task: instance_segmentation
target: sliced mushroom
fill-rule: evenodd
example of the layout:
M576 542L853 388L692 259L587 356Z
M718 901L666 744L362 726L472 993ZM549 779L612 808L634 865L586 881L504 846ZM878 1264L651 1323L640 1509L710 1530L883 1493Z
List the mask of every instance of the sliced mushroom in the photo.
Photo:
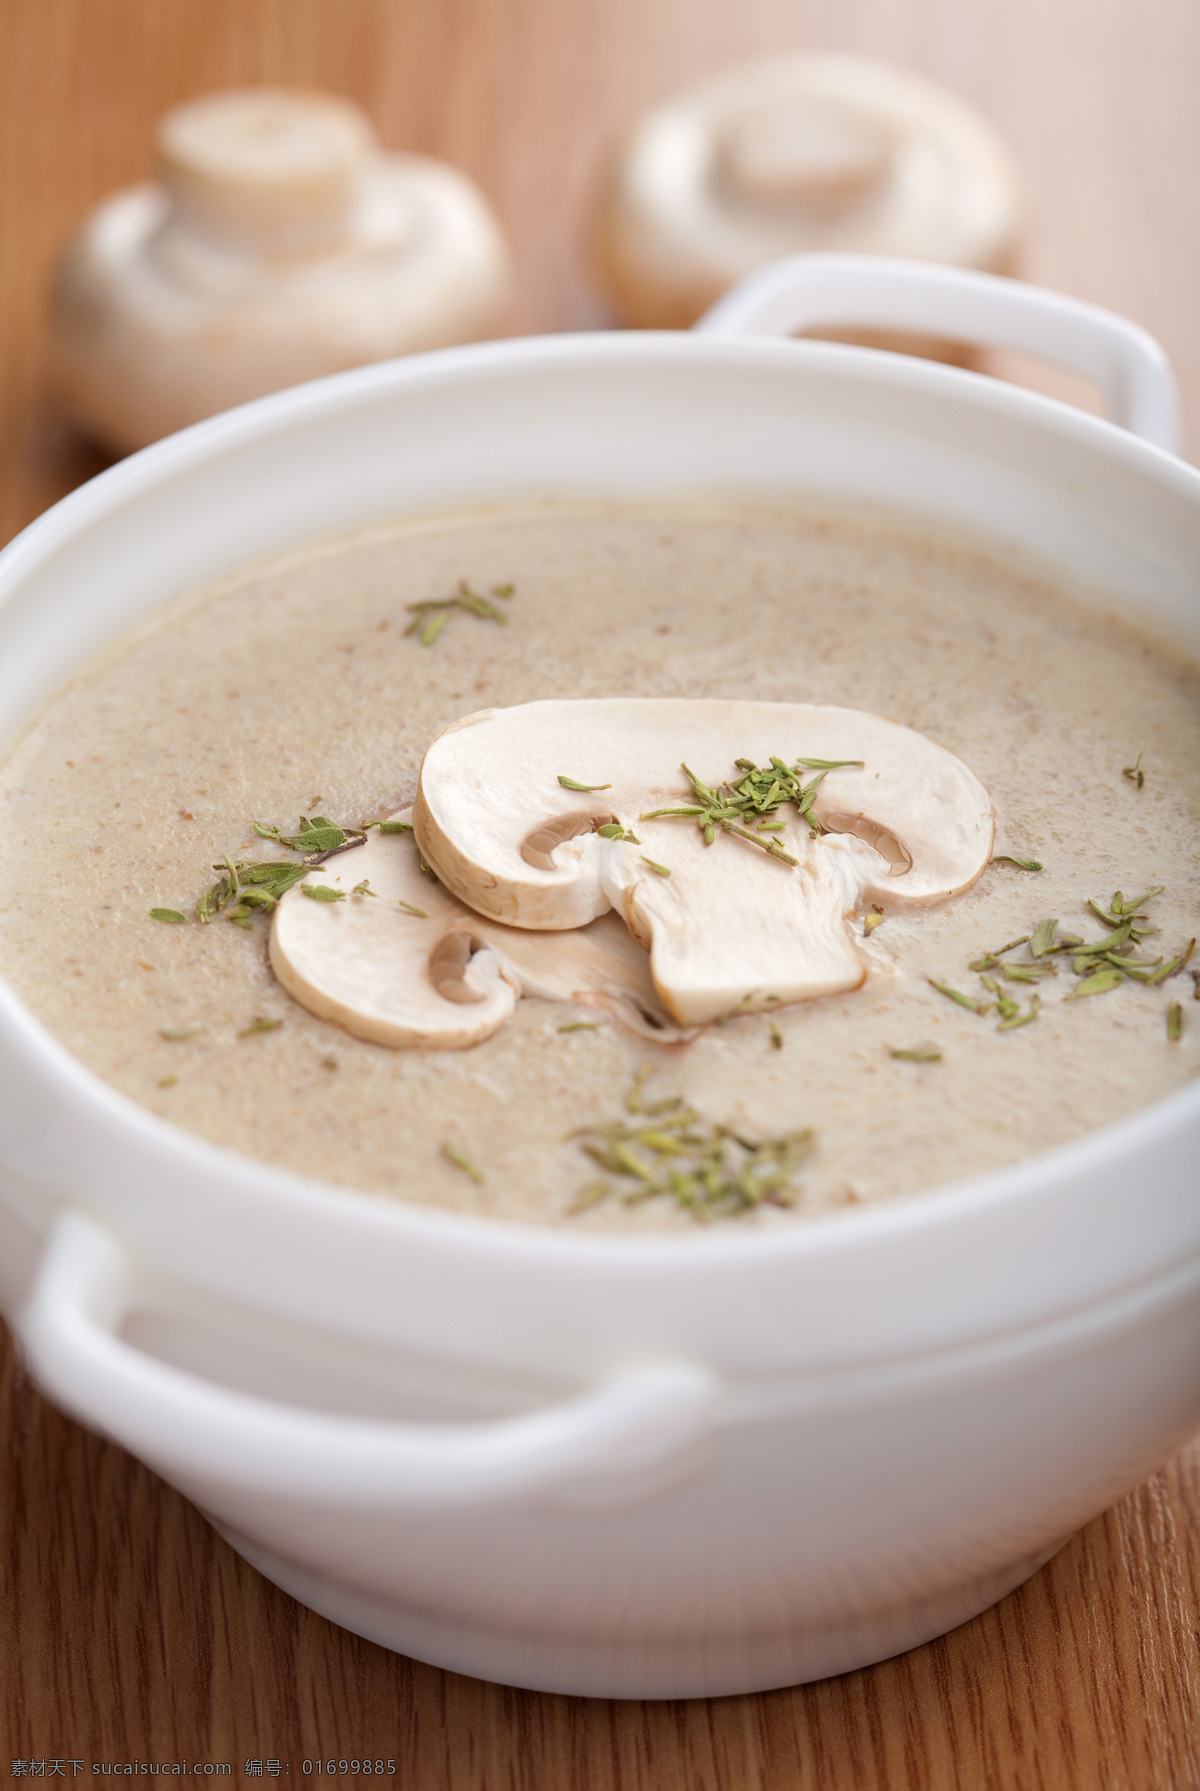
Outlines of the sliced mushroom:
M541 702L470 716L442 734L425 753L413 818L420 848L445 885L480 916L528 930L577 928L614 908L650 954L650 974L666 1008L680 1025L697 1026L734 1011L792 1002L854 988L866 974L845 922L866 898L893 904L932 904L967 889L989 861L994 829L992 805L983 785L957 757L916 731L867 713L836 707L686 699L603 699ZM814 797L813 814L831 829L815 838L792 804L767 817L771 832L748 826L758 842L720 832L710 847L691 816L645 818L650 810L696 804L680 762L713 786L739 778L738 759L766 766L772 758L864 761L827 772ZM561 774L580 785L607 786L602 793L563 788ZM530 855L530 839L559 842ZM796 863L768 854L771 841Z
M639 1035L661 1042L680 1042L694 1035L676 1025L655 993L646 956L614 914L604 916L582 930L555 934L521 932L480 917L422 873L413 834L385 835L372 831L365 846L329 860L304 881L337 891L341 899L312 899L298 885L285 894L273 918L270 940L271 967L286 990L312 1013L374 1043L456 1050L485 1040L507 1020L521 994L602 1008ZM393 815L392 822L408 821L410 810ZM371 893L354 894L365 883Z

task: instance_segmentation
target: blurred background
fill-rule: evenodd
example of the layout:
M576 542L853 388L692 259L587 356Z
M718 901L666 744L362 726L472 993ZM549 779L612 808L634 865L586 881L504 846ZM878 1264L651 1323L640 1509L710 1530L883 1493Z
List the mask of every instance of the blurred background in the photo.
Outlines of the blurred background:
M438 156L471 176L493 205L514 254L517 290L508 325L514 333L599 327L609 320L588 271L584 224L606 153L641 108L744 57L773 51L834 50L879 58L942 83L973 105L1007 143L1030 194L1020 273L1138 320L1161 340L1179 373L1190 457L1200 452L1200 363L1195 322L1200 291L1200 105L1200 8L1190 0L869 0L0 0L0 533L6 538L105 461L66 424L49 393L46 372L46 294L53 265L65 242L101 197L152 175L154 125L166 108L209 90L260 83L313 87L348 96L367 111L385 148ZM1091 406L1083 383L1006 356L994 370Z

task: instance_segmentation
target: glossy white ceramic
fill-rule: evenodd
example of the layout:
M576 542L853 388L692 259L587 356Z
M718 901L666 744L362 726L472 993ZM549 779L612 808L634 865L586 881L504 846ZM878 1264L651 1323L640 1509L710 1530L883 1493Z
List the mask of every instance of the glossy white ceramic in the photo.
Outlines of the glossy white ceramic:
M246 1556L296 1596L362 1634L453 1669L549 1690L641 1697L723 1694L821 1677L912 1646L966 1619L1023 1579L1074 1529L1143 1475L1200 1423L1200 1091L1191 1090L1071 1147L952 1190L775 1230L612 1240L464 1218L330 1188L221 1151L159 1121L92 1077L0 985L0 1296L43 1387L68 1410L119 1440L197 1501ZM692 335L557 337L454 350L336 377L213 419L119 464L40 519L0 557L0 733L7 739L86 655L180 591L275 550L404 512L540 493L798 492L875 497L1035 559L1200 654L1200 476L1174 458L1170 376L1150 339L1116 318L989 277L813 257L757 276ZM1082 365L1137 434L957 369L845 347L726 333L858 322L1000 340Z

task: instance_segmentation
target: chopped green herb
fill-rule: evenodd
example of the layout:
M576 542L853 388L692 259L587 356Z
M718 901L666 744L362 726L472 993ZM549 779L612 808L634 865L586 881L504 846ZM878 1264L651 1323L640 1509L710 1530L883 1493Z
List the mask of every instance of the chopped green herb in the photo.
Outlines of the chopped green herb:
M1106 956L1121 948L1134 949L1131 943L1132 929L1132 922L1125 920L1100 940L1085 942L1074 948L1076 966L1090 958Z
M1001 960L1008 952L1017 948L1022 944L1030 942L1030 935L1023 935L992 951L987 952L980 958L971 962L968 968L979 973L999 966Z
M237 1038L244 1038L262 1033L272 1032L279 1029L283 1026L283 1019L270 1019L256 1018L245 1028L237 1034Z
M619 823L606 823L595 829L597 835L606 839L615 840L633 844L641 844L640 840L631 831L624 828Z
M186 916L178 910L162 907L157 907L149 910L149 917L157 921L170 924L188 924Z
M397 898L397 905L403 910L416 917L425 919L429 918L428 912L420 908L401 899Z
M807 769L827 771L842 768L862 768L865 761L834 761L805 757L799 757L796 762L797 766L801 766ZM772 758L772 765L778 768L778 761ZM746 761L738 761L739 766L745 765Z
M375 828L382 834L413 833L414 829L412 824L407 822L382 821L366 823L366 828Z
M557 781L563 787L574 792L587 793L609 789L612 787L611 783L592 785L584 784L562 774L558 774Z
M986 1003L981 1004L975 1001L972 997L957 990L948 985L938 982L931 978L926 978L927 982L935 989L959 1005L978 1014L986 1013L990 1004Z
M1021 1013L1017 1003L1007 1003L1006 1006L1015 1011L1003 1012L998 1031L1015 1029L1036 1020L1040 1012L1040 997L1036 992L1032 997L1030 1007L1025 1013Z
M369 880L365 879L353 887L351 894L356 897L370 897L377 898L378 893L371 889L369 884Z
M671 873L670 869L664 865L650 859L643 855L641 861L645 865L658 875L662 877L670 877Z
M1123 777L1134 783L1139 791L1144 787L1145 775L1141 768L1143 752L1139 751L1137 758L1132 766L1124 767L1122 773Z
M1102 921L1111 926L1116 926L1124 919L1135 915L1146 902L1165 892L1165 886L1155 886L1136 898L1125 898L1120 890L1115 891L1107 911L1100 903L1090 898L1087 905Z
M785 1041L784 1037L778 1026L771 1019L767 1023L772 1047L777 1050L783 1050Z
M239 884L265 890L269 896L277 900L281 894L303 879L308 874L308 866L283 860L275 860L256 863L238 863L233 869Z
M734 761L743 775L737 782L724 782L717 792L696 776L685 763L681 767L692 786L696 803L667 806L641 815L640 820L681 817L694 819L708 846L713 843L717 829L740 836L793 868L801 862L776 839L766 840L760 836L768 817L774 816L785 803L793 803L814 837L824 831L812 808L817 790L830 771L845 767L861 767L863 761L828 761L800 758L790 767L779 757L772 757L768 767L759 767L748 758ZM817 775L805 784L800 775L801 769L816 769ZM741 824L745 820L757 820L759 832L752 832Z
M448 1161L468 1175L473 1182L482 1183L483 1175L469 1157L458 1147L452 1143L444 1141L440 1147L441 1153Z
M345 892L329 886L319 885L313 885L306 883L301 886L301 893L306 897L315 901L329 903L346 900Z
M418 857L419 869L422 875L429 881L435 884L440 881L436 873L421 854L419 852Z
M614 1191L608 1182L594 1182L582 1189L567 1209L568 1216L575 1216L587 1210L607 1197Z
M942 1061L942 1052L936 1051L915 1049L909 1050L891 1050L890 1056L895 1060L919 1063L934 1063Z
M413 620L405 631L406 635L418 634L422 646L433 646L454 611L467 613L502 625L507 623L508 616L486 597L472 589L463 579L455 595L447 599L427 600L407 605L408 612L413 615ZM513 595L515 586L493 586L493 595L507 599Z
M159 1079L157 1086L161 1089L166 1089L176 1085L178 1082L178 1077L172 1074Z
M202 1029L197 1027L191 1028L167 1028L159 1029L158 1037L168 1042L180 1042L196 1036Z
M589 1030L598 1030L598 1023L575 1021L558 1026L557 1031L561 1034L566 1034Z
M1179 973L1189 962L1195 949L1196 939L1192 938L1184 952L1164 965L1145 979L1152 984L1158 984Z
M1167 1033L1169 1041L1176 1042L1181 1038L1183 1026L1183 1010L1180 1003L1176 1002L1169 1005L1167 1013Z
M1029 940L1031 953L1035 959L1039 959L1058 949L1056 945L1057 919L1052 917L1039 923Z
M325 853L339 849L347 844L349 836L347 832L322 816L307 817L302 815L299 833L289 836L283 835L279 830L252 823L253 831L261 837L273 839L297 851L305 853Z
M863 926L863 933L866 937L876 928L883 923L885 916L881 910L876 909L866 915Z
M999 854L993 856L991 863L1009 863L1025 871L1037 873L1043 871L1045 867L1041 862L1034 860L1021 858L1007 854Z
M1083 977L1069 994L1068 999L1101 994L1115 989L1121 985L1124 979L1121 971L1111 966L1106 966Z
M572 1135L585 1153L616 1182L589 1183L567 1209L577 1214L611 1195L628 1205L663 1196L701 1220L751 1211L765 1204L787 1206L795 1203L794 1173L814 1142L809 1129L760 1142L747 1139L725 1126L704 1122L677 1096L653 1103L644 1102L645 1070L638 1075L624 1105L630 1118L582 1128Z

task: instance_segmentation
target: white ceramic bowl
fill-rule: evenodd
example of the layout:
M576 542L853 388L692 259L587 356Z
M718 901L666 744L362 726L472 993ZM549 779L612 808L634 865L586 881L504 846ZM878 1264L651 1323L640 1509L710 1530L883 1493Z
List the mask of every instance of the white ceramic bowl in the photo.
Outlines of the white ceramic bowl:
M770 1687L842 1671L914 1645L971 1616L1021 1581L1078 1526L1145 1474L1200 1423L1200 1090L1192 1089L1070 1147L950 1190L775 1230L608 1239L460 1217L335 1189L226 1153L156 1119L92 1077L0 987L0 1291L40 1383L61 1405L123 1443L196 1501L249 1559L297 1597L368 1637L453 1669L538 1688L616 1696L691 1696ZM1200 651L1200 476L1174 459L1171 380L1152 342L1120 320L1012 283L925 267L818 258L769 270L721 305L697 334L547 338L456 350L343 375L210 420L113 468L35 523L0 559L0 734L10 735L85 656L177 593L251 559L397 513L539 493L812 492L873 497L985 536L1104 588L1118 608ZM1099 380L1123 429L957 369L808 341L734 338L824 321L984 338L1063 359Z

